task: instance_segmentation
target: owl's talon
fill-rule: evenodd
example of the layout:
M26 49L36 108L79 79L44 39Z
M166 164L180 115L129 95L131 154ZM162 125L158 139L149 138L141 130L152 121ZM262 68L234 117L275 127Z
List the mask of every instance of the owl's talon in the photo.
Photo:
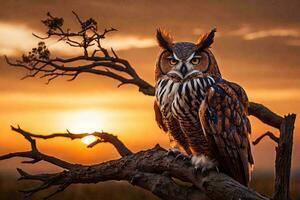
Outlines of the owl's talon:
M173 149L169 149L167 152L167 156L172 156L176 157L178 155L182 153L177 149L175 148L171 148Z
M185 160L187 156L181 153L179 153L175 158L175 160L181 160L185 161Z
M192 155L188 155L190 156L186 156L183 158L183 162L184 161L186 165L191 166L192 165L191 158L192 160Z
M192 158L192 155L188 155L190 156L186 156L182 159L185 161L189 161L190 162Z

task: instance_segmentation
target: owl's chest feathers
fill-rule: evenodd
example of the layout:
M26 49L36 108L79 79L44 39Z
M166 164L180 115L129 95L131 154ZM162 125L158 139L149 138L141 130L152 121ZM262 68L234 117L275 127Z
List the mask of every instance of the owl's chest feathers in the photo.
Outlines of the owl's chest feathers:
M204 98L208 89L215 83L214 78L207 76L205 77L196 78L188 80L182 83L171 79L162 79L157 82L156 87L156 97L162 113L165 119L168 119L172 115L180 121L185 121L185 123L189 123L199 121L198 117L198 113L200 105Z

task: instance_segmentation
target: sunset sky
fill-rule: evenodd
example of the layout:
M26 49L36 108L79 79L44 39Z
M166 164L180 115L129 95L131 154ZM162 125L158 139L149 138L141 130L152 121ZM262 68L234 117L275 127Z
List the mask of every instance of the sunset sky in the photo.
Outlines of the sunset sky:
M117 135L132 150L137 151L153 147L157 142L168 149L168 136L157 127L154 117L153 98L139 93L136 87L127 85L117 89L118 82L104 77L82 74L72 83L63 78L57 79L46 86L46 80L37 78L20 80L26 71L8 66L3 59L4 54L13 59L28 51L40 41L33 37L32 32L43 36L45 29L39 20L47 18L45 14L49 11L54 15L64 17L66 25L74 30L77 26L71 11L75 11L83 18L93 17L99 24L99 28L112 27L120 30L110 35L103 43L105 47L113 47L121 58L128 59L144 79L154 84L154 67L159 50L155 38L156 29L160 26L171 31L177 41L196 41L199 35L208 32L212 27L217 27L216 38L212 48L224 78L238 83L245 88L250 100L263 104L281 115L293 112L300 113L300 1L246 1L228 1L216 0L207 2L193 1L114 1L93 0L85 1L74 0L70 1L50 0L13 0L7 1L1 0L0 27L0 154L28 149L29 145L22 137L10 130L10 125L19 125L26 130L36 133L46 134L68 130L78 132L106 131ZM100 144L89 150L82 141L72 141L65 139L53 139L45 141L38 140L38 146L42 152L73 162L91 164L119 157L110 144ZM273 172L275 157L274 144L268 139L253 148L255 163L255 170ZM14 170L18 166L25 169L42 171L41 166L51 169L57 169L44 163L34 166L20 164L18 158L0 163L0 173ZM81 53L51 39L46 42L53 56L67 57ZM299 117L296 122L292 165L294 171L300 170L300 122ZM268 130L279 132L251 117L252 127L252 139Z

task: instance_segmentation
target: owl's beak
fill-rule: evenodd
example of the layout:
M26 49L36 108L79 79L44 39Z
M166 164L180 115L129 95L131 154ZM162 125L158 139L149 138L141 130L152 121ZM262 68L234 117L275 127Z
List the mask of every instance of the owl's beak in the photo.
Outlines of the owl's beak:
M169 71L167 75L172 78L174 78L178 80L182 80L184 78L180 72L176 70L171 70L170 73Z
M187 77L192 72L188 70L188 68L184 62L181 66L168 72L168 76L182 80L183 79Z
M180 73L181 73L184 78L185 76L186 75L188 71L187 66L183 63L180 69Z

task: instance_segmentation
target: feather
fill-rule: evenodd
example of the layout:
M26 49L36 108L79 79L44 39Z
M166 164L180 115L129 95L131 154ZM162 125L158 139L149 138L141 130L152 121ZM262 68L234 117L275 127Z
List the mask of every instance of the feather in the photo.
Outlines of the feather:
M250 131L250 126L246 111L243 106L247 104L245 95L241 99L239 95L240 91L244 92L243 90L238 88L239 86L236 84L232 87L230 82L223 80L214 85L208 92L202 104L205 105L200 108L199 115L202 127L207 135L208 140L215 159L219 164L219 166L222 171L241 183L247 186L250 178L249 167L253 162L248 135ZM216 115L218 119L216 123L211 123L211 116ZM204 115L200 113L206 113L209 109L212 113L209 115ZM220 119L223 119L221 124ZM214 91L213 95L211 91Z
M172 52L173 41L173 37L166 31L159 28L160 29L157 29L156 37L159 45L161 47L164 49L169 50L167 51Z
M216 33L216 28L213 28L210 32L210 33L203 36L199 39L196 50L198 52L200 52L210 47L214 41L215 31Z
M164 125L162 114L158 105L157 106L157 102L155 100L154 104L155 118L157 123L159 127L159 128L163 129L163 131L167 132L168 130L165 124Z

